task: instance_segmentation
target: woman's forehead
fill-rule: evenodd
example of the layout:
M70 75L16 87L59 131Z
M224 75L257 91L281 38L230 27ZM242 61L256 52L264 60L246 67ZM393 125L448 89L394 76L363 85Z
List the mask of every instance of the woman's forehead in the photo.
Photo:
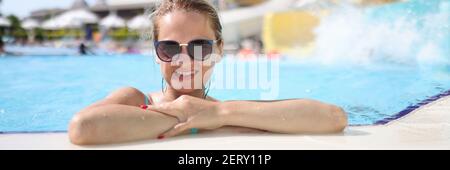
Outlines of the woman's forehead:
M197 12L175 11L161 17L158 22L159 30L159 34L158 36L160 40L167 39L173 39L190 40L194 38L214 38L214 31L212 30L210 22L206 16Z

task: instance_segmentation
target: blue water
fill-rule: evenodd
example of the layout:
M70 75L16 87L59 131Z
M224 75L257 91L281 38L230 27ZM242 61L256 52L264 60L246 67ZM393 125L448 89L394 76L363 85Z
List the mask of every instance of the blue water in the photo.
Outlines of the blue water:
M338 52L357 49L359 43L343 41L339 39L324 39L320 36L330 35L322 30L318 36L319 41L317 47L327 47L329 53L319 53L306 59L284 59L280 61L279 94L275 99L298 98L310 98L342 106L348 112L350 125L368 125L395 114L409 106L450 89L450 68L448 19L448 0L442 0L426 5L420 5L428 1L413 1L371 8L364 11L363 25L384 23L386 28L397 25L394 29L368 31L372 36L381 35L392 35L405 32L414 32L405 36L418 34L413 43L405 45L404 42L383 41L383 45L373 41L365 45L372 47L372 55L360 57L368 59L363 64L351 54ZM27 54L38 51L39 56L8 57L0 57L0 132L11 132L22 131L31 132L54 131L65 131L72 115L82 108L104 97L112 91L125 86L133 86L145 92L161 91L161 73L152 56L136 55L59 56L55 54L48 56L40 55L46 51L68 52L49 49L32 49L24 47L12 47L11 49L27 51ZM256 89L247 90L229 89L211 89L209 95L221 100L250 100L261 99L260 94L268 90ZM414 15L413 22L402 22L408 15ZM218 67L230 61L236 61L227 57ZM327 22L322 23L336 26L341 25ZM335 35L341 29L332 30ZM342 26L349 25L350 20ZM406 14L400 11L411 11ZM390 46L397 50L389 50ZM342 37L346 39L353 39L350 37ZM436 19L440 23L435 25ZM336 40L331 44L329 40ZM380 36L381 39L389 38Z
M0 131L56 131L65 130L70 119L77 111L93 102L102 98L115 89L126 86L133 86L145 92L161 91L161 79L159 67L151 56L92 56L90 57L40 57L0 58L0 118ZM393 68L327 67L318 67L310 64L282 61L280 65L280 88L279 99L290 98L310 98L340 105L349 113L350 124L371 124L378 120L394 114L411 105L450 88L450 81L449 70L441 70L433 72L422 72L414 68ZM242 99L260 99L260 94L263 90L212 89L209 94L221 100Z

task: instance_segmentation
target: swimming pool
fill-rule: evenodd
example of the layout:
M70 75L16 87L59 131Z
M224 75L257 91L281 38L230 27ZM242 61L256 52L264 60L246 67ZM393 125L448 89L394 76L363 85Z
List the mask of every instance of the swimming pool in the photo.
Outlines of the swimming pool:
M349 115L349 124L354 125L371 125L397 115L406 109L439 94L447 94L450 87L450 69L448 21L449 1L433 1L428 10L414 10L405 14L400 12L387 14L381 12L402 9L411 9L411 4L421 6L422 1L413 1L359 11L347 10L329 18L325 18L317 30L317 51L305 58L290 58L279 61L279 90L276 99L295 98L311 98L335 104L343 107ZM68 122L77 111L95 101L104 97L113 90L126 86L133 86L145 92L161 91L161 78L159 67L154 61L153 56L135 55L62 56L42 56L0 57L0 132L43 132L66 131ZM213 89L208 93L219 100L252 99L260 99L260 94L265 91L261 89ZM253 61L237 61L231 58L227 58L218 65L231 62L251 64ZM423 17L412 22L404 21L405 15L414 15ZM360 17L351 21L344 19L350 14ZM351 34L348 34L348 25L352 26Z
M25 131L29 132L40 131L62 131L66 130L68 122L74 113L93 102L104 97L113 90L125 86L133 86L145 92L161 91L161 79L159 67L151 56L98 56L76 57L36 57L0 58L0 78L0 131L4 132ZM387 117L394 115L407 107L427 98L450 89L450 70L422 71L413 67L395 67L387 66L382 68L318 66L309 64L290 61L280 61L279 99L288 98L310 98L332 103L342 106L348 112L351 125L372 124ZM264 90L211 89L209 94L221 100L242 99L260 99L260 94Z

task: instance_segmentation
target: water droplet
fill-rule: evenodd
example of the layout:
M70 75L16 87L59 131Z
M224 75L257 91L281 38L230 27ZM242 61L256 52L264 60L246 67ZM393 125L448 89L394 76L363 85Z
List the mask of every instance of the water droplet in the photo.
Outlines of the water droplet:
M284 115L281 116L283 121L286 121L286 119Z

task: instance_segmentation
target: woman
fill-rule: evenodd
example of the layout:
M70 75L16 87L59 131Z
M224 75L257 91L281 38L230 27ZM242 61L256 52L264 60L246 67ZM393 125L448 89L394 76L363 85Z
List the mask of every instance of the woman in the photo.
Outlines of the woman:
M163 92L151 93L147 95L136 89L130 87L120 89L112 93L104 99L95 103L76 114L69 125L69 136L72 143L81 145L114 143L156 138L160 139L184 134L223 130L282 133L296 134L301 133L333 133L340 132L347 126L347 118L345 112L339 107L312 100L298 99L275 101L219 101L208 96L204 88L214 66L213 57L222 55L223 47L223 42L221 34L222 28L217 12L210 4L203 0L165 0L152 15L152 21L154 25L153 36L157 56L156 61L161 67L161 71L167 86ZM200 55L194 54L197 47L200 47ZM196 82L200 79L201 83L200 88L196 88Z

